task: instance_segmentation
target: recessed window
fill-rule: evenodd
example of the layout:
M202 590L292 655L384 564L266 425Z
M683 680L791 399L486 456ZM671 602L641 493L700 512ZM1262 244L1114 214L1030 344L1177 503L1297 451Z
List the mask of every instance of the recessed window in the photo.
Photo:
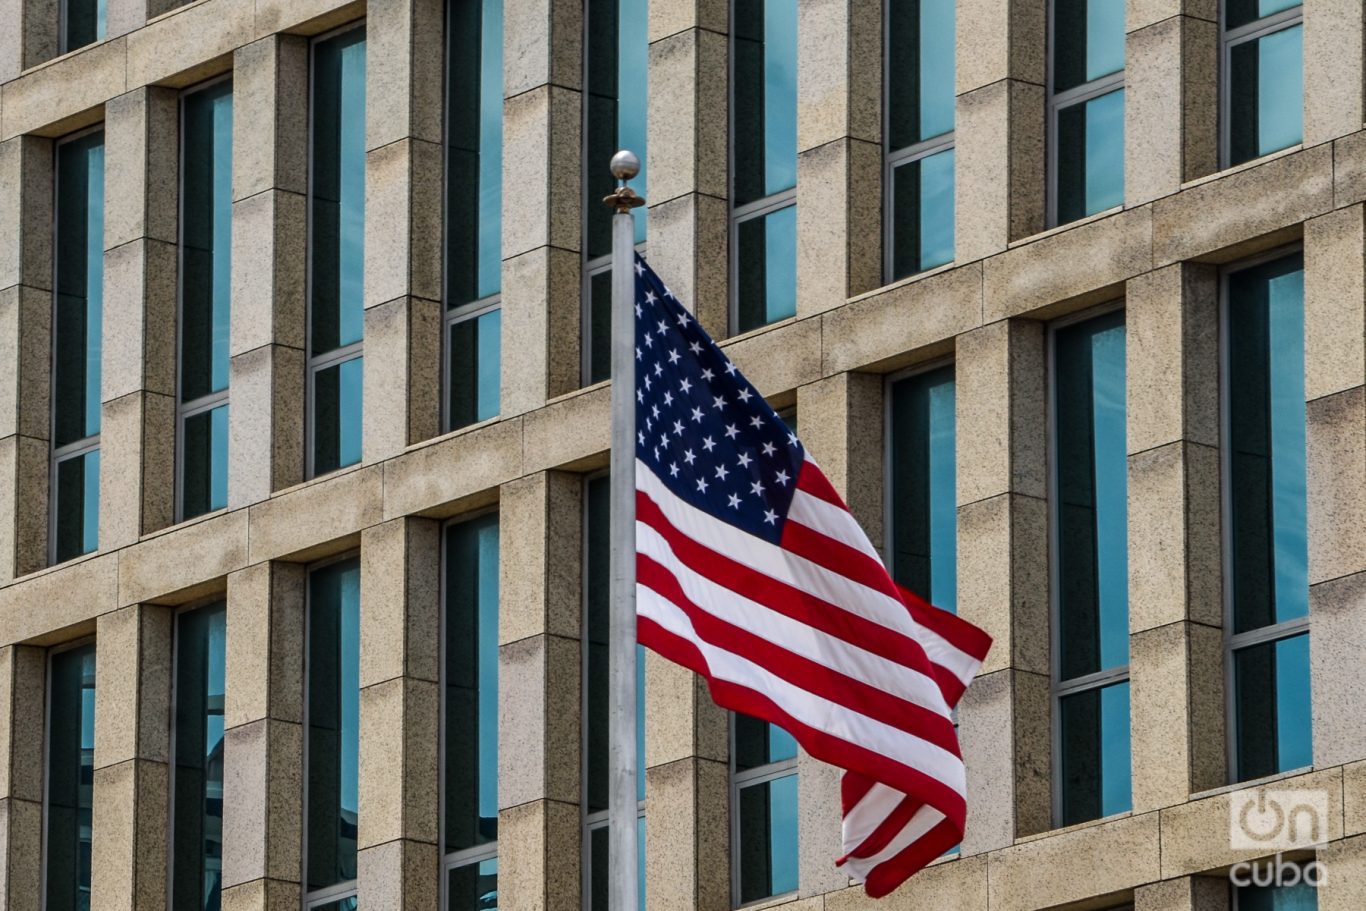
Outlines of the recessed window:
M52 478L51 553L54 564L93 551L98 547L101 399L101 382L104 238L104 134L97 130L61 142L56 147L55 262L52 415Z
M732 177L731 244L733 287L732 327L742 333L796 314L796 134L797 0L754 0L732 5L732 122L731 137Z
M889 0L887 4L886 105L888 279L895 280L954 260L955 0Z
M1233 890L1233 911L1317 911L1317 892L1314 886L1303 882L1292 885L1282 886L1268 885L1264 886L1252 885L1237 887Z
M446 380L445 427L454 429L494 417L499 413L501 330L500 298L502 257L503 51L503 0L447 0L445 216L445 336Z
M178 421L180 519L188 519L227 506L229 341L232 180L232 82L221 81L183 95L181 109L180 330Z
M1056 644L1054 686L1056 703L1055 818L1063 826L1131 810L1127 532L1127 460L1125 426L1125 328L1122 310L1052 330L1053 382L1052 512Z
M66 53L102 40L106 37L106 0L61 0L60 6L59 53ZM18 28L17 23L13 27Z
M1228 534L1230 607L1229 632L1234 780L1248 780L1312 765L1306 497L1303 278L1303 259L1299 253L1230 273L1226 280L1226 505Z
M1050 224L1063 224L1122 204L1124 193L1124 73L1125 13L1123 0L1054 0L1052 6L1049 105Z
M1303 137L1303 9L1301 4L1284 0L1228 0L1223 4L1224 130L1224 164L1229 167L1300 143Z
M889 462L891 573L897 583L939 608L956 613L956 542L955 387L953 366L945 366L914 374L890 383L890 458Z
M309 330L308 353L309 411L309 474L314 477L360 461L362 454L362 377L365 150L366 31L362 25L315 41L312 48L311 174L309 192Z
M798 887L798 822L797 817L798 785L796 741L779 726L736 712L732 717L732 814L733 890L737 906L796 891Z
M49 658L45 814L44 891L46 911L88 911L91 895L91 845L94 754L96 663L95 643L89 642L74 647L53 650Z

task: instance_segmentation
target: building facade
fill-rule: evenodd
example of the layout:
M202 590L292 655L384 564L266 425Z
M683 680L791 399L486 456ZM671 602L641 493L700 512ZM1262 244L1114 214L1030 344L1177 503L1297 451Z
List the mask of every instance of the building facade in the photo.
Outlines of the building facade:
M968 771L969 823L963 842L880 905L905 911L1362 911L1366 904L1366 323L1366 18L1353 0L310 0L0 0L0 909L26 910L605 909L607 306L609 156L619 146L642 154L636 239L654 267L802 437L904 585L988 630L996 644L957 716ZM763 722L722 712L690 673L650 655L642 662L641 870L649 909L844 911L874 907L840 870L840 776ZM1302 799L1316 807L1281 867L1322 881L1234 884L1240 864L1275 856L1271 843L1239 844L1237 822Z

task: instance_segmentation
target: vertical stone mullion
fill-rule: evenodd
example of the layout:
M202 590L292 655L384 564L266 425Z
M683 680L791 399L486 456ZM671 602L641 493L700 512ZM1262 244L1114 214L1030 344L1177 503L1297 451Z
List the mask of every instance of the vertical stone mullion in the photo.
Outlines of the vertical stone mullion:
M0 82L10 81L25 70L57 56L58 40L58 0L3 0L0 4L0 17L8 26L0 35Z
M570 910L579 908L581 840L580 793L582 785L580 735L581 702L580 585L582 562L582 482L578 475L543 471L503 485L500 496L499 755L499 846L500 898L510 906Z
M1363 70L1363 51L1366 44L1366 25L1360 4L1338 0L1307 0L1304 6L1304 143L1307 147L1358 131L1366 114L1366 99L1362 95L1366 85L1366 74Z
M965 856L1012 844L1015 838L1048 829L1051 823L1051 693L1046 461L1046 370L1044 326L1034 321L1014 320L991 324L957 337L955 361L959 614L993 636L994 643L977 680L960 702L960 742L966 762L970 824L960 850Z
M41 872L43 780L43 739L33 732L43 732L45 723L46 653L44 649L25 646L9 646L0 650L0 846L0 904L12 911L38 911L42 906Z
M97 618L95 742L95 763L93 799L91 908L95 911L157 911L166 907L167 859L166 823L169 809L169 738L172 632L172 609L146 604L129 606Z
M1229 904L1229 886L1225 877L1209 876L1187 876L1157 882L1139 887L1134 892L1133 911L1227 911Z

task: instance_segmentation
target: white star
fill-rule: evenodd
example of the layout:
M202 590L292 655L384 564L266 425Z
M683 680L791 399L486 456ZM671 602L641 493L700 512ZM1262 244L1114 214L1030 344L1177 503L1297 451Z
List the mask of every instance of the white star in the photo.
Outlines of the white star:
M746 453L741 453L738 460L738 463L741 468L747 468L753 459Z
M643 390L637 389L637 402L643 404L643 400L644 396Z
M775 481L785 487L789 481L789 475L785 470L781 470L775 474Z
M662 335L666 332L667 328L667 322L662 319L657 323L658 329L658 334Z
M686 311L680 311L677 320L679 326L686 326L688 321L688 316Z
M734 439L738 434L738 430L734 424L726 424L725 436L729 439Z
M657 446L653 450L654 458L657 462L659 458L659 451Z
M703 415L702 411L698 408L694 407L692 410L692 418L694 422L700 423L703 419Z
M714 448L715 444L712 438L709 436L704 438L703 443L703 447L705 451L710 452Z
M704 493L707 491L708 484L705 479L699 478L697 481L697 490Z
M747 403L752 396L748 389L742 388L738 395L738 396L743 402Z
M765 442L763 445L763 454L767 456L772 456L776 451L776 446L770 442Z
M734 375L737 369L735 365L727 359L725 366L725 369L728 375Z
M667 407L672 404L673 399L672 392L666 391L663 398L664 403Z
M715 472L717 478L724 481L730 472L722 465L718 465Z
M670 351L668 356L670 364L676 364L680 358L680 356L676 350L676 349Z
M645 437L643 431L638 431L638 444L644 447L645 443Z
M635 315L638 319L642 314L642 308L640 303L636 301L634 308L635 312Z
M718 410L724 407L725 401L724 396L714 396L714 402L713 407Z
M672 477L676 477L679 473L679 469L676 462L670 464L670 472Z
M635 356L637 361L640 361L642 358L642 353L640 348L637 345L635 348Z
M777 514L771 510L765 510L765 524L776 524Z
M729 496L729 504L731 508L738 509L740 505L740 497L734 493Z
M670 298L675 298L673 293L666 285L665 290L665 294Z
M667 449L669 442L667 434L660 434L660 444L661 448Z
M704 368L701 373L702 376L705 380L709 381L713 379L714 375L713 371L709 368Z
M648 417L646 423L646 428L647 432L652 431L653 419Z
M647 391L652 388L652 380L650 376L646 375L644 380L644 384Z
M794 447L798 445L798 439L795 433L789 432L788 437L789 445Z
M652 348L653 342L651 337L647 332L644 338L645 342L647 348Z
M674 432L675 436L681 437L683 430L683 425L681 421L675 421L673 427Z
M660 411L658 405L654 405L652 408L652 416L656 419L660 417Z
M645 296L645 300L647 304L654 304L657 300L657 296L653 292L648 290Z
M700 354L702 345L698 341L694 341L689 345L690 351L694 354Z
M758 428L762 425L762 421L761 416L755 415L751 417L750 422L753 427Z
M644 274L644 265L640 262L635 262L635 273L639 276Z
M658 361L654 365L654 373L656 377L662 375L662 366Z
M765 489L760 481L755 481L751 483L752 492L757 496L762 496L763 490Z
M691 465L695 460L695 455L693 450L689 449L684 452L684 459L686 464Z
M681 391L685 394L689 393L692 385L690 381L686 377L682 379L680 385Z

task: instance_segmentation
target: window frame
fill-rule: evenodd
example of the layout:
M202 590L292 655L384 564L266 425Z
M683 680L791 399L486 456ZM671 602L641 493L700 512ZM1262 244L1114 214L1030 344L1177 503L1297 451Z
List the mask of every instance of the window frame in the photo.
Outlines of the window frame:
M1050 322L1046 329L1046 401L1047 465L1046 476L1048 555L1049 647L1050 751L1050 823L1052 828L1063 828L1063 750L1061 725L1063 700L1068 697L1131 681L1132 653L1127 663L1078 677L1062 679L1061 618L1059 542L1060 524L1058 520L1059 488L1057 473L1057 347L1056 336L1058 331L1118 311L1126 311L1126 299L1119 298L1063 316ZM1108 816L1098 816L1096 820L1132 815L1132 800L1130 809ZM1127 379L1125 402L1127 414Z
M1218 162L1221 171L1268 157L1303 144L1303 124L1300 142L1275 151L1251 157L1236 165L1232 163L1232 143L1231 123L1233 92L1231 73L1232 52L1236 47L1303 24L1304 4L1281 10L1231 29L1226 27L1227 1L1219 0L1217 7L1219 42L1218 87L1218 119L1219 123ZM1256 264L1251 260L1240 260L1236 267L1230 266L1228 271L1237 271L1249 264ZM1302 93L1301 110L1304 103Z
M92 634L49 647L45 650L44 664L42 758L43 790L40 825L40 852L39 903L41 908L46 908L48 885L47 877L49 833L50 791L51 777L49 773L51 755L52 663L55 655L89 645L96 645L96 691L98 695L99 656L96 636ZM93 869L92 865L92 890L93 886Z
M1282 245L1221 267L1218 274L1219 476L1221 561L1222 641L1225 738L1225 776L1228 784L1240 784L1257 779L1241 780L1237 772L1239 763L1237 718L1239 706L1235 684L1235 657L1238 652L1251 647L1273 643L1310 632L1311 614L1235 634L1235 602L1233 588L1234 557L1232 536L1231 431L1228 330L1231 299L1229 291L1230 279L1234 274L1298 254L1303 255L1303 243L1296 242ZM1286 777L1311 770L1316 766L1310 765L1275 773L1272 777ZM1313 685L1311 674L1310 691L1312 700Z
M730 809L728 825L730 838L730 878L731 908L739 909L776 903L779 899L797 895L800 890L800 869L797 889L775 894L747 902L742 902L742 860L740 848L741 821L740 794L747 788L777 781L790 776L799 779L800 744L792 757L741 771L736 769L736 732L737 712L727 711L728 735L728 788ZM756 719L767 725L772 723Z

